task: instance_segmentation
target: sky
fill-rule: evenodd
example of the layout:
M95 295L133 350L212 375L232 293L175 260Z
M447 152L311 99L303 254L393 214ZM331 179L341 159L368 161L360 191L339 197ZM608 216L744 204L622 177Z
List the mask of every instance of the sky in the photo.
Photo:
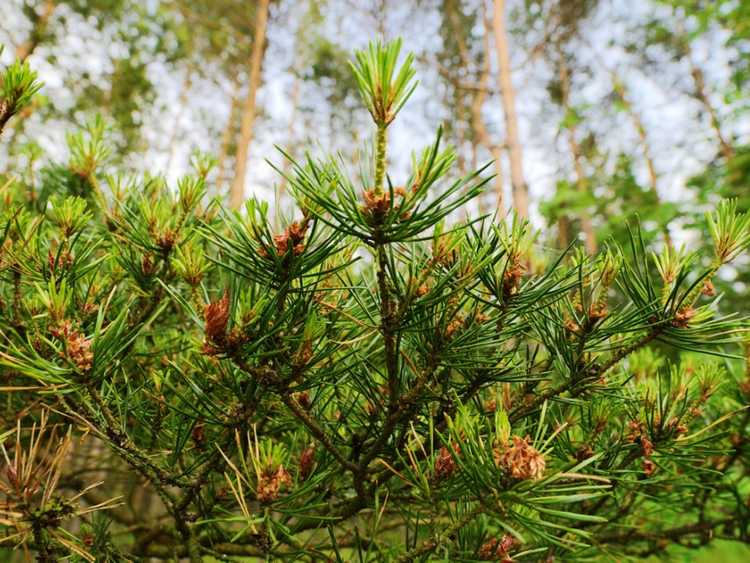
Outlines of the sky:
M678 201L691 196L684 188L685 179L702 168L714 156L715 144L705 118L697 118L698 104L682 91L684 87L675 78L689 76L687 69L666 60L663 65L670 72L656 73L609 43L621 43L636 25L656 10L651 2L643 0L606 0L584 29L590 47L577 54L592 70L584 76L574 77L573 103L583 109L604 150L636 152L637 134L625 115L615 115L607 98L611 91L611 78L601 64L618 69L627 84L629 96L644 122L657 165L660 196L665 200ZM385 38L403 37L405 50L417 53L417 73L422 84L389 131L390 172L397 183L408 174L409 154L430 143L440 122L451 116L442 103L440 81L431 60L440 43L440 18L433 2L422 1L418 11L409 3L393 0L328 0L322 32L350 52L385 32ZM275 145L296 147L303 138L314 155L339 150L351 156L352 136L331 130L325 120L331 110L315 84L303 83L301 98L305 111L293 113L291 98L296 36L304 14L300 3L280 2L272 7L259 103L262 112L250 153L246 191L268 200L280 179L266 160L281 162ZM153 112L144 118L149 149L133 163L140 171L165 175L172 184L187 170L190 154L197 149L215 153L228 119L232 82L207 69L208 78L194 80L184 108L179 103L185 72L156 60L147 70L159 93ZM533 217L539 223L538 203L553 196L557 179L570 174L571 159L558 127L560 115L550 104L545 88L551 72L543 60L529 59L525 36L512 35L511 49L526 180L530 187ZM50 49L41 45L29 61L45 85L42 93L61 109L72 103L63 80L84 73L99 77L109 71L106 52L115 53L122 48L108 36L108 29L95 33L90 22L61 9L55 15L68 19L54 54L58 64L50 64ZM732 110L717 97L731 72L721 33L711 33L696 42L696 63L705 71L715 104L728 112ZM8 46L0 61L7 65L16 43L27 35L28 29L20 8L21 0L0 0L3 16L0 22L0 41ZM27 128L51 159L63 158L67 123L34 123ZM490 96L483 110L494 141L503 142L504 123L499 96ZM366 141L371 131L364 108L338 116L341 122L359 124L359 141ZM739 120L735 135L748 136L747 120ZM644 182L646 173L644 163L639 160L637 172ZM510 186L506 178L506 202L510 197ZM490 154L482 151L479 158L489 160ZM501 167L508 172L507 158ZM497 66L492 52L492 69ZM0 147L0 160L6 157ZM289 132L296 138L290 143Z

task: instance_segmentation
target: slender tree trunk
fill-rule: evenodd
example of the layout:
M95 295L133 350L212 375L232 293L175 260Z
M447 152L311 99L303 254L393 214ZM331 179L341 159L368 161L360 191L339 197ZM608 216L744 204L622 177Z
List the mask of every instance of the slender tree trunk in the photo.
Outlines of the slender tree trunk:
M583 168L581 151L577 141L577 131L575 123L568 124L568 141L573 159L577 189L581 192L589 192L588 180ZM558 52L559 58L559 68L561 91L561 99L563 111L568 114L571 108L570 103L570 74L562 52ZM585 209L580 212L581 229L584 234L585 246L588 253L593 255L597 250L597 242L590 215Z
M711 126L715 133L718 140L721 154L727 159L731 159L734 155L734 150L724 135L718 115L709 98L706 87L704 74L702 70L694 63L691 51L688 44L688 59L690 66L691 75L694 85L694 95L701 104L709 116Z
M192 65L189 65L186 72L178 99L178 105L177 112L170 137L168 147L168 158L165 169L169 173L175 156L178 140L181 136L181 121L187 109L189 93L192 84L193 70Z
M265 48L265 39L267 24L269 0L258 0L255 18L255 29L251 57L249 63L249 79L248 92L243 105L240 138L238 143L234 177L230 192L230 208L239 209L244 199L246 173L249 150L253 135L253 131L256 114L256 95L260 84L262 61Z
M15 53L15 58L24 61L32 54L41 41L50 19L56 7L55 0L46 0L41 12L32 23L33 27L29 38L23 43L17 46Z
M229 154L230 146L235 136L235 116L239 103L238 96L239 86L239 82L235 79L232 90L229 114L227 123L222 134L220 146L217 161L217 167L216 188L221 194L226 178L226 164Z
M523 218L528 217L528 190L523 176L522 150L519 138L517 113L515 103L515 93L512 81L510 59L505 20L505 0L494 0L493 28L499 68L499 84L506 127L506 143L509 154L511 179L514 207L519 216Z
M613 88L621 103L625 111L629 116L638 136L643 156L646 164L650 186L654 196L657 205L661 205L661 199L658 190L658 177L649 142L645 127L642 120L636 111L627 95L624 85L615 72L612 71ZM672 241L670 231L668 225L663 225L662 229L665 241L668 246L672 248Z
M294 80L292 85L291 98L291 108L290 117L287 129L286 138L290 144L294 136L294 127L296 123L300 97L301 89L301 83L300 72L295 62L292 72L294 76ZM286 176L289 172L291 168L291 162L285 158L282 170L284 174L281 179L279 190L279 195L283 194L286 190L287 184ZM290 156L294 157L295 150L289 145L288 151Z
M485 32L483 37L484 59L480 75L478 87L475 91L471 108L472 126L477 137L477 141L489 150L493 158L495 175L494 180L497 214L502 218L505 214L505 209L503 193L502 148L499 144L493 143L487 130L482 111L489 87L490 73L490 46L489 35L491 31L491 23L484 13L483 18L485 26ZM484 211L480 204L480 213ZM473 166L476 168L476 161Z

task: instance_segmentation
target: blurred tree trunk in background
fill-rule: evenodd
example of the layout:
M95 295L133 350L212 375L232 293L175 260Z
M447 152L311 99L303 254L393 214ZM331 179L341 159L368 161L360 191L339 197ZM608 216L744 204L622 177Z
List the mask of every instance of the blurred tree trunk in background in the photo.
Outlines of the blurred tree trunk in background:
M588 179L583 167L581 150L578 143L577 134L576 119L566 119L574 114L574 110L571 105L570 98L570 72L564 55L558 44L558 59L557 63L560 83L561 106L564 112L570 150L573 161L577 190L583 194L587 194L590 190ZM584 235L585 246L588 253L593 255L597 250L596 232L594 231L590 213L585 209L581 209L580 214L581 230Z
M518 130L518 120L515 102L515 92L512 82L512 76L505 18L505 0L494 0L494 7L493 26L498 63L498 80L505 119L506 131L506 143L509 155L513 202L514 209L520 217L528 218L528 192L523 172L522 150Z
M42 12L37 14L34 10L35 17L32 22L33 26L29 37L25 42L17 46L15 53L16 58L23 62L33 53L36 48L42 41L47 28L48 23L55 10L56 6L55 0L46 0L42 8Z
M492 24L486 13L486 8L483 2L481 16L483 24L483 51L484 55L479 82L472 105L472 119L479 143L489 150L494 162L494 183L497 214L501 217L505 215L504 189L502 165L502 147L501 143L493 141L487 129L483 112L484 101L488 95L491 69L490 62L490 35L492 31ZM476 169L478 163L475 158L472 166Z
M230 207L237 210L244 200L245 188L245 181L250 145L252 141L254 124L256 115L256 96L261 80L262 61L265 49L265 42L268 14L269 0L258 0L255 17L256 23L251 56L249 63L249 77L248 92L243 105L240 136L237 148L234 177L230 192Z
M216 188L222 194L227 175L227 159L231 156L233 141L235 137L236 127L236 115L239 105L239 82L235 78L232 89L230 105L227 123L222 133L217 160L217 165Z

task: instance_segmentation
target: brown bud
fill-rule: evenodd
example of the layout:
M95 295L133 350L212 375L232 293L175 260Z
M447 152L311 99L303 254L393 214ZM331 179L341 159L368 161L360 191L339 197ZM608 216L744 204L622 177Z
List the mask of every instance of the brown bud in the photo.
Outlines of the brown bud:
M299 462L299 477L300 481L304 481L311 475L315 462L315 451L314 447L308 447L300 453Z
M435 476L437 480L442 480L452 476L456 469L456 462L453 455L458 456L460 453L460 446L454 442L451 446L453 450L453 454L444 446L439 449L434 465Z
M677 328L686 328L689 324L690 320L695 316L696 312L693 308L686 308L681 310L676 313L674 318L672 321L672 325Z
M511 445L501 444L494 449L494 456L496 465L505 471L510 477L520 480L538 480L543 476L546 466L544 456L531 445L529 436L523 439L518 436L513 436Z
M204 310L205 330L206 343L220 345L224 343L226 335L226 331L229 318L229 294L226 290L222 298L205 306Z
M709 297L712 297L716 295L715 287L713 283L710 279L705 279L701 291L702 295Z
M280 492L283 487L291 486L292 482L291 477L282 464L275 469L269 467L260 475L256 489L256 498L261 503L268 503L276 500L279 496Z
M642 465L644 473L648 476L651 476L654 472L656 468L656 465L651 459L645 458L642 461Z

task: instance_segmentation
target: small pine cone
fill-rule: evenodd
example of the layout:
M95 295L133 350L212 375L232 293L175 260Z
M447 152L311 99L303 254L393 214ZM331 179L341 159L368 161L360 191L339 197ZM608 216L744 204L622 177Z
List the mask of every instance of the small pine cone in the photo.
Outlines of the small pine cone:
M197 450L202 451L205 447L205 425L203 421L199 420L194 426L192 432L192 438Z
M594 304L590 307L589 312L589 319L596 322L601 320L608 316L608 310L606 304L602 303Z
M524 272L524 268L517 258L515 258L512 263L508 265L503 275L503 297L506 299L515 294L519 290L522 276Z
M284 230L284 232L273 237L277 255L282 256L288 251L290 239L288 232Z
M94 355L91 346L92 342L79 332L75 331L67 338L66 344L69 356L73 362L82 372L86 372L90 370L93 364Z
M445 338L448 339L452 338L455 333L460 329L464 327L465 323L464 319L461 315L457 315L454 319L450 321L446 327L445 332Z
M499 541L497 538L491 538L484 543L480 548L477 553L478 559L485 561L491 561L496 559L496 551L498 547Z
M428 285L426 284L422 284L417 288L416 293L417 297L422 297L428 293L430 289Z
M676 328L686 328L689 324L691 319L695 316L696 312L693 308L686 308L677 312L672 322L672 326Z
M586 460L594 455L594 451L590 445L591 444L584 444L577 449L575 453L575 458L580 462Z
M641 436L640 440L643 453L645 457L651 456L653 454L654 450L653 444L649 438L645 436Z
M716 296L716 291L713 282L709 279L704 280L701 292L703 296L711 297Z
M651 459L645 458L642 461L642 465L644 473L648 476L651 476L654 472L656 468L656 465Z
M495 398L492 398L485 402L483 406L484 407L484 411L489 414L493 413L497 411L497 402Z
M205 332L206 344L222 345L226 338L226 331L229 318L229 294L226 290L222 298L205 306L204 310Z
M456 443L452 443L453 454L444 446L439 449L434 465L435 476L437 480L442 480L450 477L456 471L456 463L454 456L460 454L460 446Z
M365 204L364 208L365 212L374 217L382 217L390 210L390 196L389 192L385 191L378 195L374 190L366 190L363 194Z
M276 500L279 496L282 487L289 486L292 484L291 477L282 464L275 470L269 468L263 472L258 482L256 490L256 498L261 503L268 503Z
M300 481L305 481L309 477L313 470L315 463L315 449L311 446L302 451L299 458L299 477Z
M494 457L496 465L507 473L511 477L518 480L537 480L542 478L546 467L546 463L543 455L531 445L529 436L523 439L518 436L512 436L512 444L496 447L494 451Z

